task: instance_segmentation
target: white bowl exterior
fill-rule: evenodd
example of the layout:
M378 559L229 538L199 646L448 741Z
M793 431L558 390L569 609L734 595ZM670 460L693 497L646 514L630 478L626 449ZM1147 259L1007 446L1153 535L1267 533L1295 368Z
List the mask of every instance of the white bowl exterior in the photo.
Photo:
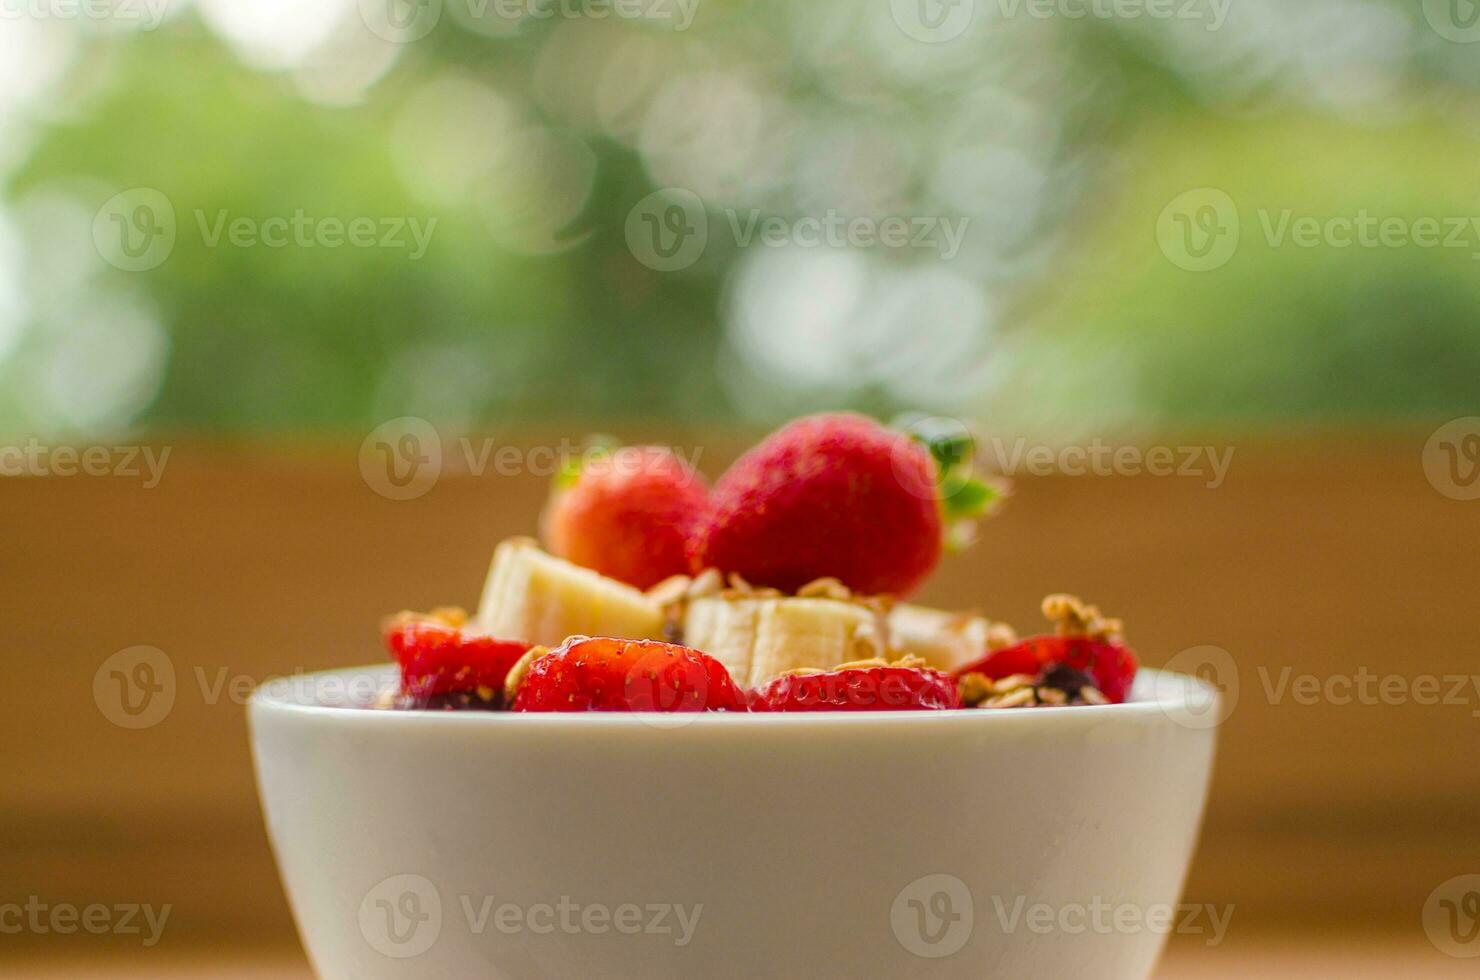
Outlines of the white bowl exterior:
M1155 704L1001 711L763 717L694 716L681 728L658 727L632 715L531 716L385 712L294 706L261 691L250 710L260 789L272 842L305 945L322 980L674 978L994 977L1144 980L1152 971L1165 930L1099 927L1076 913L1045 929L1031 910L1152 909L1177 903L1201 819L1214 749L1214 731L1179 724ZM624 934L587 909L641 905L643 933ZM674 912L661 932L654 904L685 908L691 931L687 942ZM571 906L547 933L543 906Z

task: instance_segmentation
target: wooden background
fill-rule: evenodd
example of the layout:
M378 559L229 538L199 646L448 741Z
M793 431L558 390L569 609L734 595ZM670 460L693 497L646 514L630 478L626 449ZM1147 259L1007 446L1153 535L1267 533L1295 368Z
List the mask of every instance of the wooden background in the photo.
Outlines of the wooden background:
M158 488L124 476L15 478L0 481L0 587L9 696L0 720L7 778L0 780L0 901L172 903L174 912L159 950L118 949L132 964L192 962L195 949L265 949L301 976L295 940L257 812L241 704L210 692L288 672L378 661L377 620L396 608L475 603L492 546L505 535L531 532L547 483L543 477L448 474L423 498L398 503L375 494L361 478L354 450L233 448L177 443ZM1267 696L1283 669L1324 678L1368 669L1384 675L1480 674L1480 504L1449 501L1428 485L1420 463L1425 434L1376 440L1239 441L1226 484L1211 490L1202 477L1020 477L1012 500L971 552L951 558L920 599L948 607L974 606L1026 629L1038 626L1037 601L1048 591L1077 591L1127 621L1129 639L1151 666L1201 644L1226 648L1239 663L1240 701L1222 729L1217 777L1187 900L1235 907L1227 952L1246 967L1273 948L1311 952L1310 936L1346 949L1398 949L1411 975L1461 975L1424 940L1420 910L1437 884L1480 870L1480 695L1471 687L1460 705L1303 705ZM93 701L93 674L111 653L140 643L160 647L174 662L179 684L174 710L155 728L129 732L110 724ZM116 939L4 936L0 946L41 975L55 956L107 955ZM1185 976L1218 975L1229 963L1184 937L1173 944ZM705 443L702 468L717 474L737 443Z

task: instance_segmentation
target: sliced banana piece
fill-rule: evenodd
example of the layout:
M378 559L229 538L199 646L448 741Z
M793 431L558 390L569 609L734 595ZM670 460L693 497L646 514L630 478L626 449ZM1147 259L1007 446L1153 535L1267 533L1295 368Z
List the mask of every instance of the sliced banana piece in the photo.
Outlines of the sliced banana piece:
M970 613L952 612L899 603L889 612L888 627L891 647L899 653L916 655L926 660L929 665L941 670L954 671L982 657L987 651L1016 642L1010 627Z
M789 670L805 668L828 670L846 663L884 655L888 649L876 610L862 603L826 598L728 595L714 595L690 600L683 616L683 643L721 660L737 683L753 687L763 685Z
M605 636L632 639L661 639L665 620L661 606L642 591L542 551L533 539L515 538L500 543L495 552L478 611L469 629L482 634L546 646L557 646L573 635Z

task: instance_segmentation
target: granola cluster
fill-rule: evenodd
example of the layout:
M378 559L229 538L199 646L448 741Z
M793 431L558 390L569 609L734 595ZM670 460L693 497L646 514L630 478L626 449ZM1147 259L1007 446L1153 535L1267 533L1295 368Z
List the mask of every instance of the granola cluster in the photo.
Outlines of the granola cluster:
M1085 673L1058 663L1035 677L1027 674L1014 675L994 681L980 674L967 674L959 679L959 688L963 707L996 708L1038 707L1105 704L1109 702Z

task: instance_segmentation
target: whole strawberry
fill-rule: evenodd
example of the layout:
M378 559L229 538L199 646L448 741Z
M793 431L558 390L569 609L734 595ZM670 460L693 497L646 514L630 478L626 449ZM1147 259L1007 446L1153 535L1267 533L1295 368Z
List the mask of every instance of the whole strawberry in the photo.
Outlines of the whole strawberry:
M704 517L708 504L708 486L701 474L666 449L655 447L625 447L587 459L580 467L563 474L542 520L546 543L552 553L644 590L668 577L687 572L686 543Z
M907 595L916 589L937 565L955 518L981 512L992 497L988 488L977 482L960 483L948 495L940 488L955 446L932 445L857 414L826 414L799 419L777 431L739 459L714 486L709 517L688 547L692 572L711 567L738 574L751 583L792 592L819 578L836 577L856 593Z
M747 711L745 700L722 663L699 651L669 643L608 638L571 637L564 645L533 660L522 679L515 675L516 692L511 707L518 712L573 712L606 711L668 712Z
M957 686L952 676L924 667L923 661L904 661L894 664L879 661L846 666L832 671L810 671L785 674L754 693L751 700L752 711L761 712L834 712L941 710L961 707Z

